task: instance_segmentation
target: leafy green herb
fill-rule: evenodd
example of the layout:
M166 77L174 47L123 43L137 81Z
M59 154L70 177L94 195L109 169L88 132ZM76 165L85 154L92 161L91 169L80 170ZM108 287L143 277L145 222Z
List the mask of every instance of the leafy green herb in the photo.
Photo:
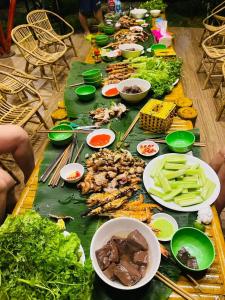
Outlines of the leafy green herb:
M91 262L87 261L84 266L80 262L81 254L79 250L80 245L80 241L77 235L73 233L65 237L56 224L47 219L42 217L34 211L30 211L21 216L13 217L8 217L4 224L0 228L0 299L21 300L47 300L58 299L63 300L67 299L79 300L90 299L92 290L93 272Z
M165 4L163 0L149 0L151 1L146 1L140 5L140 9L141 8L148 10L148 11L153 10L165 10L166 6L167 6L166 3Z
M171 91L173 84L180 76L182 61L176 58L174 59L169 59L154 57L147 57L143 56L129 60L131 62L132 66L136 68L136 71L132 77L144 79L151 83L151 89L153 93L153 98L161 98L165 94Z

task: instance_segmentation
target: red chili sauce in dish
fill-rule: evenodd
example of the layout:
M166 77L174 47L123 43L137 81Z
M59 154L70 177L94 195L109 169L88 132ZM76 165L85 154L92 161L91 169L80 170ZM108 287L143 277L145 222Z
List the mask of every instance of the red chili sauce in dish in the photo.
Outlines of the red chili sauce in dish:
M146 145L141 145L140 148L140 152L145 155L152 154L156 152L155 146L150 144Z
M103 146L107 145L110 141L110 135L106 134L99 134L94 136L90 139L89 143L90 145L95 146Z
M110 97L111 95L111 97L115 96L119 94L119 92L117 88L112 88L108 90L105 92L106 97L107 96Z

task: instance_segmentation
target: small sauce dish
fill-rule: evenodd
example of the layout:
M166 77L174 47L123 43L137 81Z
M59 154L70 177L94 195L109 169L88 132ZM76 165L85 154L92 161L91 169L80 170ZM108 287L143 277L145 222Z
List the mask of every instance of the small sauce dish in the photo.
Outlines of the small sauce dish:
M154 143L156 142L145 140L147 141L144 141L140 142L137 146L137 152L141 155L146 157L150 157L153 156L159 152L159 148L158 144Z
M157 239L160 241L165 241L163 242L169 241L171 240L174 234L178 229L178 225L176 220L171 216L169 214L163 213L158 213L152 216L151 227L153 231L156 230L155 234L156 234ZM157 234L157 230L159 230L158 232Z
M81 164L77 163L72 163L65 165L60 171L60 175L63 180L69 183L75 183L79 181L82 177L84 174L84 168Z

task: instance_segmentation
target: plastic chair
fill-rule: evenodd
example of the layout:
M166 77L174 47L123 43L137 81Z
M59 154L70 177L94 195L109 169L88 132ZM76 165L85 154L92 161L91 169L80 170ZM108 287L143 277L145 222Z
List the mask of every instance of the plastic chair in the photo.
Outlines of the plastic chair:
M31 65L35 68L39 68L40 70L41 78L53 81L55 85L57 92L59 89L58 83L56 77L55 67L60 65L56 63L61 59L63 59L65 63L67 68L70 68L64 56L67 49L66 45L59 39L55 37L48 31L33 25L27 24L23 24L25 25L20 25L14 28L11 33L12 38L15 43L19 49L26 61L25 71L29 73L29 66ZM54 39L54 47L49 47L47 50L43 47L46 45L34 38L34 31L37 30L43 33L43 35L48 35L50 39ZM44 67L49 66L51 70L52 77L46 76Z
M34 11L29 12L27 16L27 22L34 25L46 30L52 34L53 36L49 39L49 35L43 34L43 32L37 29L35 29L35 33L39 41L43 42L42 43L47 45L51 44L55 42L55 38L64 41L68 39L70 44L66 44L67 47L72 49L73 51L75 56L77 56L77 53L74 45L72 39L72 35L74 34L74 30L72 26L56 13L46 10L32 10ZM58 34L54 29L51 22L50 21L49 17L51 18L52 16L57 19L57 23L61 23L68 28L68 33L64 34Z

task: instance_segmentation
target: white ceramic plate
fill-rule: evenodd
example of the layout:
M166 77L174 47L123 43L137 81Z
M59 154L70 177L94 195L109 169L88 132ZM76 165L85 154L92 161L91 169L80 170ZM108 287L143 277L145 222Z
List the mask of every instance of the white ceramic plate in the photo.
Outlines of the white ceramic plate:
M118 84L107 84L109 85L105 85L102 89L102 94L104 97L111 98L119 95L119 91L118 90L118 94L114 96L108 96L104 93L107 93L105 92L113 88L117 88L118 86Z
M178 230L178 226L177 222L173 217L168 214L164 213L158 213L154 215L153 215L151 219L152 219L151 224L154 229L154 221L160 218L164 219L171 223L173 226L174 230L171 236L167 238L161 238L157 237L157 234L156 236L159 241L169 241L171 240L174 233Z
M220 191L220 182L218 177L214 170L206 163L200 159L190 155L181 154L181 155L185 155L188 164L190 165L198 163L203 169L207 177L211 180L216 184L216 186L213 193L208 199L203 202L199 204L186 207L182 207L175 203L171 201L172 202L167 202L158 197L154 195L150 196L157 202L163 206L176 211L188 212L197 211L202 207L206 205L210 205L214 203L218 196ZM143 175L143 182L145 187L148 192L149 188L154 188L160 191L162 191L159 187L155 186L153 178L150 175L157 161L175 154L175 153L171 153L169 154L165 154L157 157L150 161L145 168ZM178 154L176 153L177 156Z
M115 134L112 130L108 129L97 129L93 131L94 132L89 133L86 139L87 144L91 147L94 148L99 149L107 147L113 143L115 139ZM101 135L99 134L106 134L110 135L110 139L108 143L103 146L94 146L90 144L90 142L91 138L97 135Z
M159 152L159 148L158 144L154 143L156 142L145 140L147 141L144 141L140 142L137 146L137 152L141 155L146 157L150 157L155 155ZM144 145L142 146L146 145L150 145L154 146L154 149L155 151L151 153L147 154L142 153L141 150L141 146Z
M81 244L80 243L79 252L81 252L81 254L82 254L80 258L80 262L84 265L85 261L85 255L84 250ZM67 231L63 231L63 235L66 237L67 236L71 234Z

